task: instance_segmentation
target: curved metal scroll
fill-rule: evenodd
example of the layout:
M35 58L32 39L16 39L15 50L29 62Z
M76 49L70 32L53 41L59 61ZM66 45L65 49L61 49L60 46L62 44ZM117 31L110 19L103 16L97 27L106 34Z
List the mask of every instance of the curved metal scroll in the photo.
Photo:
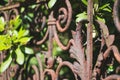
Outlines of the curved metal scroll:
M58 31L63 32L68 29L69 26L71 21L72 15L72 8L70 3L69 0L65 0L66 5L67 5L68 10L67 12L65 8L61 8L60 7L59 12L63 12L64 14L63 15L59 15L59 17L57 21L56 20L56 24ZM60 20L63 19L62 22L66 22L65 21L67 17L67 22L64 28L63 29L60 25Z
M113 16L114 22L118 30L119 32L120 30L120 26L119 13L119 8L120 0L116 0L114 4L113 11Z

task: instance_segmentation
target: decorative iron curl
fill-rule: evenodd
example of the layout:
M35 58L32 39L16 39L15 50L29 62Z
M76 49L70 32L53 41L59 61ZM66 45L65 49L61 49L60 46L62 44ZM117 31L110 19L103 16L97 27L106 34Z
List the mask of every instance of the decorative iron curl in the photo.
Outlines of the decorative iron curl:
M115 36L114 35L110 35L107 27L103 22L99 21L96 21L99 23L101 31L102 37L101 42L101 46L100 55L99 53L98 58L95 66L93 70L93 79L96 80L97 76L100 76L101 71L101 67L103 63L103 60L107 60L106 59L110 54L111 51L113 51L113 54L116 60L120 63L120 54L117 47L114 45L113 44ZM119 79L116 77L120 77L115 75L111 75L102 80L108 80L115 79ZM106 43L107 47L107 48L105 52L104 52L101 50L105 47L103 47Z
M120 71L120 66L118 66L115 71L117 73L119 73Z
M56 25L59 32L63 32L68 29L69 26L71 21L72 15L72 8L70 3L69 0L65 0L66 5L67 5L68 10L67 12L65 8L61 8L60 7L59 12L63 12L65 14L63 15L59 15L57 22L56 20ZM64 28L62 28L60 24L60 20L62 19L62 23L65 22L65 21L67 17L67 22ZM68 13L68 14L67 15L67 13Z
M43 77L45 77L45 73L47 73L51 75L52 80L55 80L56 79L56 75L54 71L55 70L49 69L45 69L43 73Z
M120 63L120 54L117 47L113 45L111 46L105 51L104 55L104 59L105 59L109 56L111 49L113 52L114 56L119 63Z
M17 18L16 17L19 13L17 9L15 8L9 11L9 20L13 19Z
M1 10L0 15L2 15L2 16L6 22L7 20L8 22L8 18L7 11L2 11Z
M118 29L119 33L120 31L120 24L119 15L118 11L119 13L119 8L120 0L116 0L114 4L113 11L113 19L117 29Z
M32 65L32 67L35 72L35 74L33 76L33 80L41 80L39 79L39 75L38 68L34 65Z
M104 79L101 80L120 80L120 75L111 75L109 76Z
M44 80L43 73L43 71L42 62L37 54L36 53L36 57L38 61L39 67L40 68L39 71L40 75L39 73L40 79L40 80Z
M57 43L61 49L66 50L70 47L71 44L75 44L74 43L73 39L69 40L68 44L65 46L61 43L58 37L57 32L55 26L54 29L54 38Z
M57 31L56 28L56 26L59 32L63 32L68 29L69 26L71 21L72 15L72 10L69 0L65 0L66 6L67 4L68 11L64 8L63 7L59 9L59 12L62 12L63 14L58 16L58 20L57 20L53 17L53 13L55 12L52 11L49 17L48 22L48 26L52 26L52 28L48 28L48 29L45 35L42 40L38 41L37 44L38 45L43 43L46 39L48 35L52 35L50 33L50 29L52 29L53 33L53 37L61 49L62 47L63 50L67 50L73 42L72 38L68 43L67 46L64 46L60 41L58 37ZM63 29L60 25L60 22L63 23L66 21L67 20L65 27Z
M75 80L77 80L77 76L74 71L73 64L71 64L70 62L67 61L60 62L56 70L56 78L58 78L59 72L62 66L66 66L69 67L71 69L74 75L75 78ZM57 79L56 80L57 80Z
M42 40L36 42L37 46L38 45L42 44L47 38L48 36L48 29L45 34L45 35Z
M104 59L106 59L108 56L111 50L113 50L114 55L118 62L120 63L120 57L118 49L115 45L112 45L114 41L114 35L109 35L109 32L107 26L103 23L99 21L97 21L100 25L100 29L101 27L103 37L107 46L108 47L106 51L105 50L103 57L104 55Z

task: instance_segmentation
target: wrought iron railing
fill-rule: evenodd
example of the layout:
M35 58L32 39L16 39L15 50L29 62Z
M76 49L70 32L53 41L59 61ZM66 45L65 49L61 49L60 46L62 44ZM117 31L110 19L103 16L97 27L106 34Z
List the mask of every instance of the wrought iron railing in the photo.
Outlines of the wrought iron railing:
M51 9L49 14L48 16L44 16L41 12L40 13L39 6L44 5L46 5L47 1L34 1L19 3L12 3L12 0L9 0L9 3L5 5L6 6L0 8L0 12L1 16L3 16L6 21L10 21L9 20L14 18L18 15L20 14L21 15L19 12L19 8L22 7L26 7L29 5L37 4L38 5L33 12L36 12L34 13L35 15L34 22L30 23L30 26L33 26L37 24L41 23L41 28L37 31L42 31L44 27L47 23L47 29L45 34L41 40L33 40L33 43L36 45L40 45L44 43L46 41L48 41L48 50L46 51L39 50L45 55L46 68L43 68L43 66L42 62L40 58L37 54L35 55L38 61L39 67L34 65L32 65L32 68L35 72L35 74L31 76L28 76L27 80L44 80L46 75L50 75L51 76L51 80L59 80L59 73L62 67L65 66L66 66L71 69L72 72L74 76L75 80L100 80L98 79L105 80L111 80L116 79L114 80L120 79L120 77L118 74L117 76L117 72L119 72L119 66L116 68L116 74L108 76L106 75L103 76L102 74L106 74L106 71L102 70L104 66L102 65L106 65L106 58L110 55L111 51L113 51L114 57L119 63L120 61L120 55L118 49L113 43L115 40L115 36L109 34L109 31L106 25L102 22L97 20L96 22L100 25L101 33L101 46L97 60L95 65L93 66L93 41L92 35L93 17L93 0L88 0L88 4L87 11L88 19L79 21L76 25L77 26L75 31L72 30L71 32L72 34L72 38L69 40L67 45L66 46L60 41L58 33L62 33L69 29L72 18L72 9L71 4L69 0L64 0L60 3L65 3L66 6L62 7L62 6L57 10L58 17L53 16L56 14L56 9ZM53 44L53 40L55 40L59 47L63 50L68 50L71 58L75 59L74 63L72 63L68 61L63 61L62 58L59 57L55 58L51 55L53 55L53 48L54 48ZM118 30L120 31L119 16L118 18L119 6L120 0L116 0L114 4L113 13L114 22ZM85 51L82 42L82 25L86 23L88 23L87 32L87 46ZM11 67L0 76L1 79L0 80L10 80L11 74L10 76L10 71L13 70L16 72L17 72L18 65L14 67ZM2 52L0 59L0 62L2 62L4 58L4 56L6 52ZM23 80L22 78L22 74L21 74L23 70L21 70L18 76L18 80ZM54 63L56 60L58 63L57 68L55 69L53 69ZM103 51L104 47L105 44L108 47L104 50L106 51ZM46 20L48 19L48 21L46 24ZM64 79L62 80L66 80L68 79ZM34 29L33 32L34 34ZM63 24L64 22L64 26Z

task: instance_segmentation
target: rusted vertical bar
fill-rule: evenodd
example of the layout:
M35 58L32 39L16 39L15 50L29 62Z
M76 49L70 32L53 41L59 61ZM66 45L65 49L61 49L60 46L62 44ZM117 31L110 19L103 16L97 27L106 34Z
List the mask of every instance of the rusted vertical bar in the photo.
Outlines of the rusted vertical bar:
M49 17L49 21L48 19L49 23L48 22L49 33L49 39L48 52L48 57L51 57L52 55L53 43L53 35L52 22L53 17L53 13L52 11Z
M93 52L93 45L92 44L93 42L92 39L93 41L92 36L92 31L93 17L93 0L88 0L87 13L89 24L88 22L87 33L87 72L88 76L87 74L88 78L87 80L91 80L92 74L92 66Z

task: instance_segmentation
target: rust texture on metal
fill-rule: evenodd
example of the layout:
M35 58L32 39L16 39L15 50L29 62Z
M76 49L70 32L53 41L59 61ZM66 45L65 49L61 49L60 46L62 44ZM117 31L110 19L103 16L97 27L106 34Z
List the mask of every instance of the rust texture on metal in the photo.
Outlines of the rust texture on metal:
M88 22L87 33L87 54L86 52L87 60L87 68L88 66L87 70L87 74L86 74L88 78L86 79L89 80L93 77L91 76L92 74L92 67L93 53L93 43L92 34L93 28L92 30L93 22L93 0L88 0L87 14L89 23Z
M106 72L102 72L103 69L106 64L105 62L112 52L113 54L115 59L119 64L120 62L120 54L118 49L116 45L112 45L115 40L115 35L111 35L106 24L98 20L94 21L97 22L101 31L101 37L100 42L101 40L101 46L99 52L98 57L94 66L93 65L93 39L92 35L93 27L93 0L88 0L88 4L87 11L88 19L79 21L76 25L76 30L71 30L72 38L68 40L68 42L65 46L60 39L59 36L58 32L62 33L69 29L71 21L72 21L72 8L71 4L69 0L64 0L64 5L65 3L66 7L61 6L58 10L58 16L56 17L54 16L55 12L55 10L54 9L50 10L50 12L48 16L43 15L42 12L40 12L39 8L41 4L48 5L43 1L37 0L37 1L33 3L34 4L38 4L38 5L35 9L35 14L34 23L30 23L31 28L30 32L41 32L47 25L47 29L43 37L38 40L34 39L33 42L36 46L41 45L45 42L48 41L47 47L48 49L49 50L45 51L38 49L42 53L44 54L45 58L44 57L45 63L46 64L43 64L41 59L40 59L39 55L35 54L35 58L36 58L38 62L38 66L34 65L32 65L31 69L33 69L35 73L32 75L28 75L26 79L27 80L44 80L47 75L51 76L51 80L59 80L60 72L63 66L67 66L71 71L72 72L75 79L76 80L98 80L98 78L101 80L116 80L120 79L120 75L116 74L120 72L120 66L117 67L114 75L104 75L104 76L101 74L106 74ZM23 3L12 3L12 0L9 0L8 5L7 3L4 7L0 7L0 15L2 15L7 22L19 15L19 7L26 5ZM17 80L23 80L22 75L24 73L24 69L19 69L19 65L14 65L16 66L10 66L4 73L0 74L0 80L10 80L10 77L14 77L17 72ZM53 55L53 47L54 49L53 41L55 41L59 47L63 50L68 50L71 58L76 60L72 63L68 61L64 61L61 57L54 58ZM114 4L113 11L113 19L118 31L120 31L119 10L119 6L120 0L116 0ZM84 47L83 40L82 26L86 24L88 24L87 27L87 45L88 46ZM1 51L0 54L0 64L6 56L7 51ZM39 29L34 29L33 26L37 24L41 24ZM56 69L53 69L55 61L56 62L58 62ZM106 46L106 50L104 51L103 52L104 46ZM47 65L44 69L43 65ZM27 5L31 5L32 3L31 3ZM66 78L62 80L67 80ZM45 8L48 9L48 7ZM16 71L19 70L19 74L18 71Z

